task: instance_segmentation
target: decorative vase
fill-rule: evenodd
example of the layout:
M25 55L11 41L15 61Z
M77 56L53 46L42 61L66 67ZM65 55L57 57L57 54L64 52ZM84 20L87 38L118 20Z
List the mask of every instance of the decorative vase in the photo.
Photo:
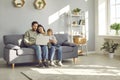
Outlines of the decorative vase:
M79 12L73 12L74 15L79 15Z
M113 59L112 58L114 57L114 53L109 53L109 58Z
M116 35L119 35L119 31L117 29L116 31Z

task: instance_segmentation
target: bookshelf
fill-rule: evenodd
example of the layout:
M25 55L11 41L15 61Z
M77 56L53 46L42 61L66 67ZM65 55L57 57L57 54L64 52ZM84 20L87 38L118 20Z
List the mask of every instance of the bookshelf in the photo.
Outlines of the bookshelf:
M69 22L69 26L70 40L71 42L75 42L73 40L74 36L86 37L86 31L85 20L85 16L82 12L82 14L80 13L76 15L77 14L69 13L69 20L68 18Z
M86 52L85 52L87 56L87 44L86 33L85 15L83 12L78 14L77 15L72 13L69 13L69 17L68 22L69 20L68 24L69 22L69 26L70 40L71 42L76 44L77 46L78 44L78 50L79 48L78 53L79 56L79 50L81 52L86 51ZM84 51L83 49L84 47ZM81 53L80 54L81 56Z

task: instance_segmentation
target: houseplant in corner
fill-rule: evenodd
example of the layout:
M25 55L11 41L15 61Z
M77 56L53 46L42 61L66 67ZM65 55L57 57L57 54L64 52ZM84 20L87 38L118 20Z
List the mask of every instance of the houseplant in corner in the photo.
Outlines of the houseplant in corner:
M118 35L118 31L120 30L120 23L115 23L111 25L110 24L110 28L116 31L116 35Z
M101 49L102 50L103 50L109 53L110 58L113 58L115 50L117 49L118 45L119 44L112 41L110 43L109 41L105 41L102 46Z

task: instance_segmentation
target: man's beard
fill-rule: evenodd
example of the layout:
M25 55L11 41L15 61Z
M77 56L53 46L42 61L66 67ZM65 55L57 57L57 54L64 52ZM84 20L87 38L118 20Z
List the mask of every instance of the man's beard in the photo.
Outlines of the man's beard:
M33 29L31 30L36 31L38 29Z

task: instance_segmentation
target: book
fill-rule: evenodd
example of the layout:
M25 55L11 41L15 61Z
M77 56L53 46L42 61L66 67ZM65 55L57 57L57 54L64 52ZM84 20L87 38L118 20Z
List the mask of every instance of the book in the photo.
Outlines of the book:
M78 23L80 26L81 22L81 18Z

